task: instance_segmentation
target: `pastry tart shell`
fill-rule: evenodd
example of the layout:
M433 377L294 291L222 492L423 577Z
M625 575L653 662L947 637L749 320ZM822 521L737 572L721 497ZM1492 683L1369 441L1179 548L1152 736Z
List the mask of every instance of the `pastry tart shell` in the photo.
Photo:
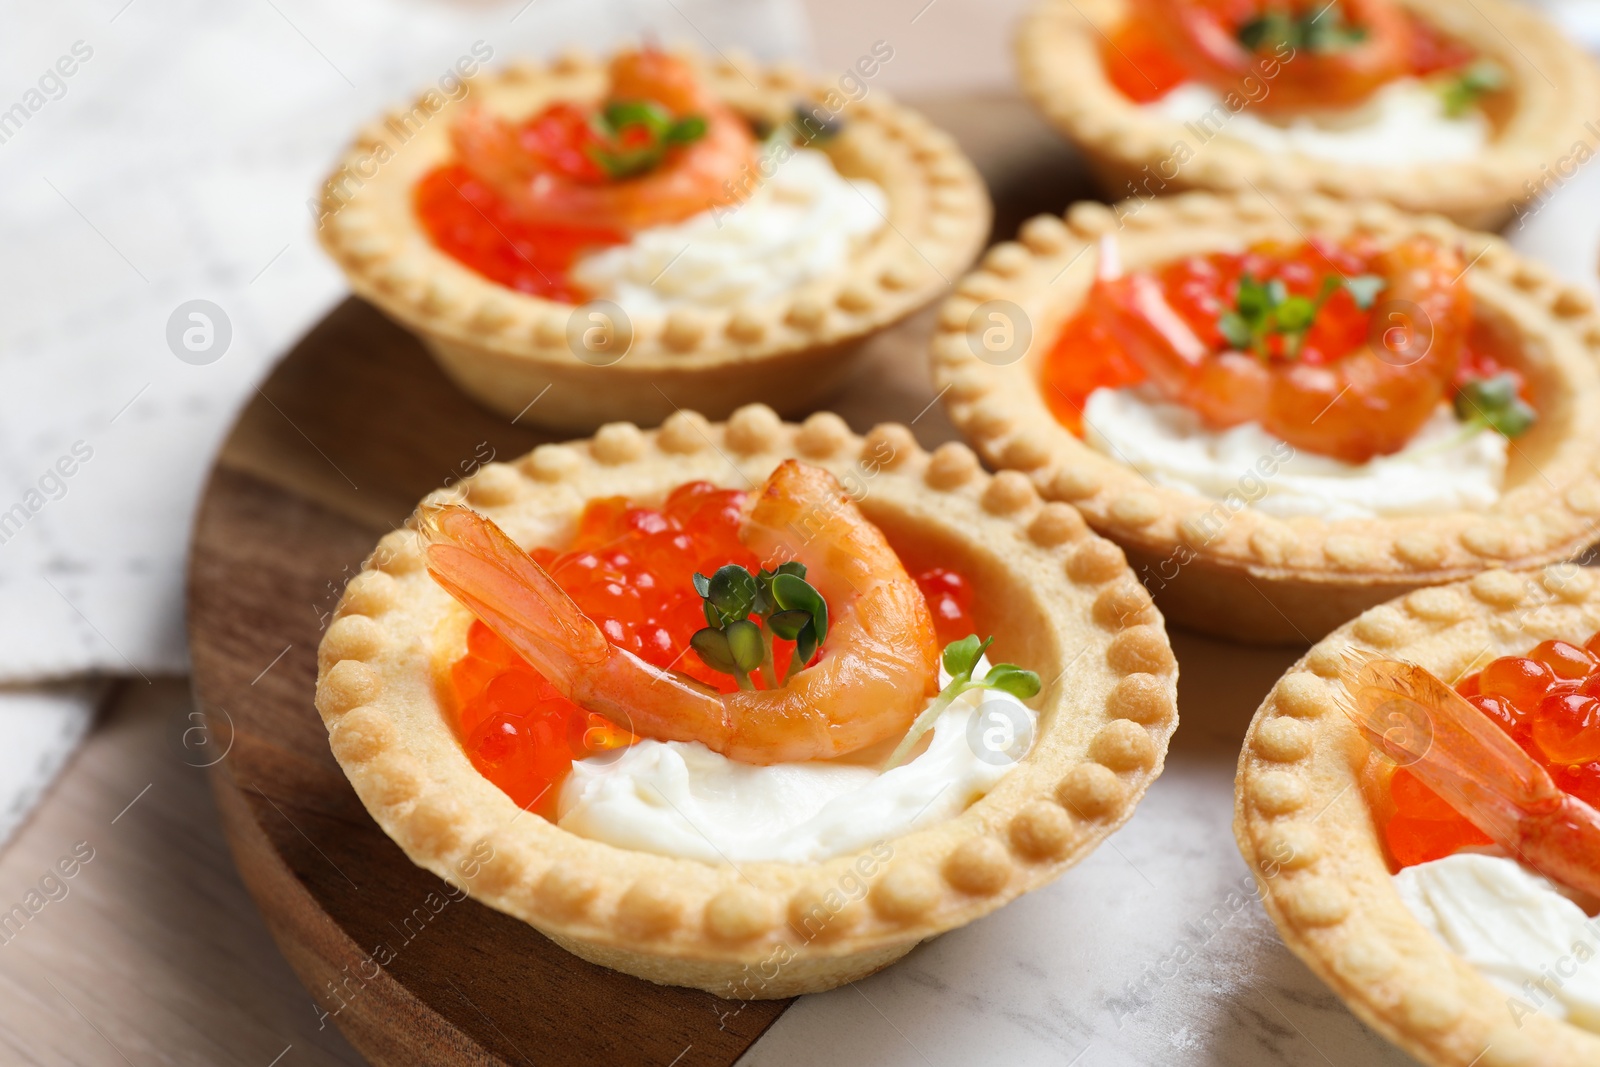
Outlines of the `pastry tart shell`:
M1521 204L1548 187L1557 160L1569 159L1580 141L1592 153L1600 148L1600 131L1590 122L1600 104L1600 70L1551 23L1527 6L1500 0L1400 0L1405 8L1497 64L1507 74L1508 86L1496 94L1495 134L1482 152L1469 160L1399 166L1358 165L1264 151L1225 134L1203 141L1184 124L1145 111L1109 83L1101 57L1103 42L1127 16L1127 0L1042 0L1024 17L1015 41L1020 78L1027 95L1048 121L1082 150L1110 196L1160 196L1192 189L1231 191L1255 188L1282 194L1320 194L1346 199L1381 199L1408 210L1439 212L1466 226L1497 230Z
M1171 622L1201 631L1253 643L1308 644L1367 608L1419 587L1463 579L1492 568L1533 568L1572 557L1597 540L1600 517L1600 326L1591 297L1516 254L1501 238L1460 229L1441 216L1409 216L1382 202L1348 203L1310 196L1287 200L1251 192L1226 195L1191 193L1156 201L1075 205L1064 218L1040 216L1023 225L1019 241L997 245L942 305L932 355L933 375L951 420L990 465L1024 471L1046 498L1073 503L1097 531L1119 543ZM1511 443L1505 488L1495 505L1484 511L1367 519L1275 518L1234 499L1221 502L1150 482L1143 474L1088 446L1054 419L1042 394L1041 366L1066 320L1079 310L1098 266L1097 241L1114 234L1126 269L1154 266L1186 255L1242 249L1266 239L1296 244L1311 235L1334 239L1363 234L1385 243L1416 232L1461 246L1477 315L1507 343L1530 382L1541 418L1535 428ZM979 305L1008 300L1031 326L1031 345L1008 361L979 359L985 325Z
M433 91L364 128L322 188L317 236L359 294L417 336L449 377L469 395L499 413L554 430L585 434L613 419L655 426L682 404L722 418L743 402L763 401L786 413L804 413L842 383L863 340L931 301L970 265L988 235L992 209L983 181L949 135L878 91L842 107L845 130L820 146L843 175L877 181L888 197L885 221L835 272L773 299L724 308L684 305L660 314L602 308L570 305L514 291L482 276L434 246L413 211L413 187L427 172L455 157L448 133L461 109L475 104L515 119L559 99L593 99L603 92L607 75L603 60L572 53L547 66L521 65L467 79L463 96L450 102ZM837 89L784 66L765 68L744 60L699 66L702 79L738 112L782 125L800 100L839 102ZM610 330L610 348L596 351L582 340L591 325Z
M834 472L913 569L942 562L963 569L977 589L976 623L996 636L995 654L1037 670L1046 686L1032 702L1040 721L1031 751L991 791L958 815L855 852L814 863L708 863L628 850L577 836L521 809L472 767L453 729L437 679L440 637L466 615L428 575L412 529L390 532L348 585L321 646L316 700L336 757L372 816L414 862L540 931L584 959L660 983L693 986L733 999L777 998L835 987L883 967L926 939L971 921L1061 874L1121 824L1160 770L1175 723L1176 664L1159 613L1115 546L1092 533L1074 508L1041 500L1029 480L1012 472L988 476L966 446L952 443L926 454L904 426L886 424L859 438L831 413L787 425L765 406L751 405L717 425L689 412L672 415L658 432L610 423L590 440L542 446L513 463L491 463L435 500L460 495L523 543L564 541L587 499L619 494L650 501L695 478L735 487L759 484L783 458L796 457Z
M1394 888L1381 840L1359 778L1371 748L1340 710L1346 654L1355 649L1420 665L1451 683L1502 655L1524 654L1542 639L1558 638L1581 643L1600 625L1600 585L1591 569L1563 564L1527 574L1490 569L1467 581L1425 589L1366 612L1316 644L1275 686L1255 714L1241 753L1236 783L1235 834L1268 912L1288 946L1366 1022L1422 1062L1437 1067L1573 1066L1600 1062L1600 1036L1539 1013L1512 1014L1506 993L1449 950L1413 917Z

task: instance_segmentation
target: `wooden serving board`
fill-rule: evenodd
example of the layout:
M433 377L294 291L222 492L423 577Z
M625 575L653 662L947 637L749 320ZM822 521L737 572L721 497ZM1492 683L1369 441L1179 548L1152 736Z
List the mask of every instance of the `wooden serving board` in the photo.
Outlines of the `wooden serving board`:
M336 308L285 356L234 425L211 474L199 509L189 569L188 616L196 703L207 715L209 752L228 752L211 770L215 795L236 861L279 946L322 1010L374 1064L731 1064L787 1006L787 1001L734 1005L701 992L660 987L582 962L553 945L532 928L452 892L443 882L413 865L371 820L329 752L325 728L313 707L317 642L344 585L381 535L403 522L422 495L490 458L515 458L547 438L479 408L454 389L411 336L354 297ZM1060 210L1087 192L1078 162L1018 99L926 101L924 111L956 136L984 172L997 201L996 234L1008 237L1032 213ZM871 342L856 376L831 405L860 432L883 420L911 423L925 447L955 438L928 383L926 354L933 312L930 308Z

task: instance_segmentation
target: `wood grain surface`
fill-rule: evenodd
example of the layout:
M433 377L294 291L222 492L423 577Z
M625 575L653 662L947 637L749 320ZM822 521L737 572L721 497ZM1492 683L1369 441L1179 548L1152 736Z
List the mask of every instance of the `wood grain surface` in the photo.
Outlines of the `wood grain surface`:
M785 1008L784 1002L735 1007L705 993L656 986L590 965L556 948L533 929L465 898L411 863L370 819L329 752L325 730L312 705L318 640L345 582L382 534L402 523L423 494L490 457L517 457L545 438L481 409L453 389L411 336L354 298L339 306L288 354L245 409L221 451L198 512L190 569L188 612L196 702L206 715L206 730L186 735L184 758L209 770L235 861L282 951L316 1001L361 1053L377 1064L732 1063ZM925 111L960 140L985 174L997 201L996 233L1007 237L1032 213L1060 209L1085 193L1075 161L1017 100L1000 97L925 102ZM910 422L926 447L954 437L927 381L926 354L931 308L867 344L858 373L831 404L860 432L881 421Z

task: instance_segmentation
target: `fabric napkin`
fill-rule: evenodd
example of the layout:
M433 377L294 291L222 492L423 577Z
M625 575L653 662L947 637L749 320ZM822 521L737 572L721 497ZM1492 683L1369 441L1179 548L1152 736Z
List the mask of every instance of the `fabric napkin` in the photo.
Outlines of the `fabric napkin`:
M463 55L491 53L490 65L578 46L598 52L615 43L648 39L710 51L739 47L761 59L802 58L809 47L805 21L793 0L520 0L486 4L432 0L275 0L246 4L120 0L111 4L33 4L0 34L0 68L12 72L0 94L0 290L7 294L0 341L0 687L0 723L8 740L0 766L0 843L88 728L100 686L83 684L19 691L16 684L108 674L140 679L186 672L182 601L187 540L202 479L229 424L276 359L346 292L342 277L317 247L307 202L359 125L432 83ZM183 330L197 324L179 314L176 347L168 342L174 312L195 299L217 306L210 362L180 360Z

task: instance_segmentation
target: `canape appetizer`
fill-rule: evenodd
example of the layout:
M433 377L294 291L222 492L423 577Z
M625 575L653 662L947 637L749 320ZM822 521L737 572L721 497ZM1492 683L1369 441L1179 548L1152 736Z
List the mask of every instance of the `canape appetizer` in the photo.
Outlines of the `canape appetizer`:
M1000 245L944 305L934 346L934 375L952 420L990 463L1025 471L1047 497L1074 502L1098 531L1121 543L1170 620L1250 642L1308 643L1367 607L1415 587L1458 579L1488 567L1540 565L1569 557L1599 539L1600 491L1595 465L1600 425L1585 413L1600 402L1600 329L1589 297L1512 253L1503 241L1377 204L1349 205L1313 197L1290 204L1251 193L1228 197L1194 193L1142 206L1120 224L1113 210L1091 204L1026 224L1021 243Z
M828 413L794 426L753 405L721 425L676 413L656 433L611 423L590 440L542 446L515 464L490 464L458 488L428 497L411 527L389 534L347 590L321 647L317 701L336 755L371 814L413 860L590 961L663 983L694 986L734 999L783 997L845 983L893 962L922 939L966 923L1058 875L1122 822L1161 767L1174 720L1175 663L1158 614L1115 546L1093 535L1072 507L1043 501L1021 475L986 476L965 445L923 453L905 428L886 424L860 439Z
M523 423L587 432L611 418L657 423L681 405L723 415L752 398L800 412L840 383L859 341L924 304L971 262L989 229L990 205L980 178L949 137L874 89L855 100L786 68L703 64L647 47L602 62L576 57L469 78L452 101L436 93L366 129L325 186L318 214L319 236L360 294L417 334L450 377L480 402Z
M1600 1061L1600 644L1600 593L1592 570L1565 563L1531 575L1489 570L1468 582L1425 589L1369 611L1321 642L1276 686L1255 716L1239 765L1235 832L1284 940L1363 1018L1418 1059L1432 1065L1523 1064L1563 1067Z
M1526 6L1491 0L1045 0L1025 19L1017 40L1022 82L1035 103L1060 130L1084 149L1114 198L1163 195L1191 188L1315 191L1346 198L1381 198L1404 208L1440 212L1474 228L1495 229L1522 203L1545 194L1600 147L1600 128L1594 124L1600 79L1592 60Z

